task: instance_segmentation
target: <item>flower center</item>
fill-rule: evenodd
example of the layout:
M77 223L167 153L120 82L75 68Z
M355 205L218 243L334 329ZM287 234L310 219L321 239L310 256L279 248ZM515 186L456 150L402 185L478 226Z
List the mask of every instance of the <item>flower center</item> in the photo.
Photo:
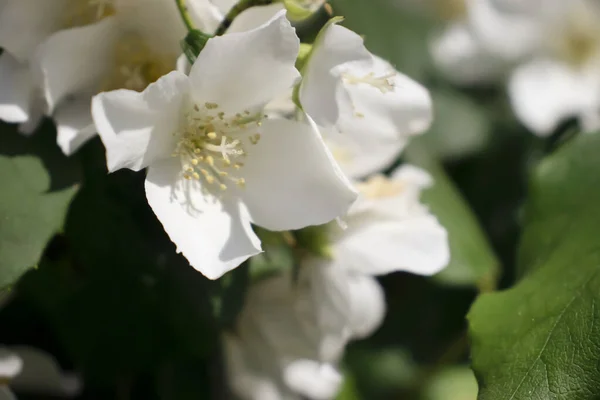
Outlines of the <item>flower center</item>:
M183 177L187 180L202 180L210 186L217 187L222 191L227 189L227 185L232 183L241 188L245 187L245 179L235 174L245 165L242 161L246 155L246 145L256 145L260 139L260 133L249 133L249 129L261 126L264 116L260 114L253 114L246 110L243 114L228 115L224 112L219 112L219 105L214 103L206 103L202 106L195 105L186 116L186 122L183 130L173 133L178 136L179 140L173 155L181 159Z
M68 10L65 15L63 24L65 28L69 28L88 25L99 21L106 17L114 15L116 12L114 4L114 0L70 0L66 9Z
M439 18L445 21L453 21L463 19L467 14L467 6L465 0L434 0L433 5L435 12Z
M138 91L143 91L149 84L154 82L164 75L173 70L177 56L171 56L159 55L150 48L143 39L135 35L128 35L120 39L114 49L114 68L102 87L103 92L123 88Z
M390 92L394 90L394 81L391 79L395 76L395 72L391 72L378 76L373 72L371 72L361 77L348 73L342 73L343 80L349 84L356 85L361 84L366 84L371 86L379 90L384 94Z
M558 54L565 61L572 65L579 66L585 63L598 54L600 47L600 28L596 23L595 19L590 18L590 14L581 12L576 13L575 17L569 18L561 36L556 42Z
M397 195L403 191L405 187L403 183L389 179L383 175L378 174L361 183L356 184L357 189L367 198L372 199L377 199L391 197Z

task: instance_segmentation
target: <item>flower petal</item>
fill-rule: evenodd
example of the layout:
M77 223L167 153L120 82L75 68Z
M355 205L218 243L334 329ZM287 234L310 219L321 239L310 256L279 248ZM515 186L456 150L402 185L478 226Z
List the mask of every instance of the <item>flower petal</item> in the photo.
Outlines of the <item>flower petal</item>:
M10 123L21 123L26 122L29 118L30 107L31 79L28 66L20 63L7 52L0 54L0 119Z
M539 59L521 66L514 71L510 79L508 88L511 101L514 111L523 124L539 136L547 136L554 130L561 121L569 117L576 117L589 112L596 112L600 105L600 76L595 69L577 69L553 60Z
M23 368L23 361L18 355L6 348L0 347L0 379L7 380L11 379L20 374Z
M251 220L258 225L270 230L299 229L306 226L326 223L337 217L345 214L357 195L349 181L345 177L331 156L313 122L304 123L280 119L268 120L263 123L260 142L248 149L248 156L242 171L246 180L246 186L241 195L250 213Z
M38 49L36 56L36 63L39 67L43 78L42 88L51 113L65 96L77 94L81 92L95 92L99 91L104 80L110 70L113 46L116 39L116 18L106 18L100 22L82 27L59 31L48 38ZM78 57L73 57L74 53Z
M71 155L90 139L96 135L96 129L93 122L91 114L91 98L83 95L82 97L65 101L58 108L54 114L57 130L57 143L65 155Z
M182 107L189 93L189 80L182 72L173 71L151 84L141 93L128 90L119 90L97 94L92 100L92 115L98 132L106 148L107 164L110 172L123 168L127 168L137 171L160 159L170 157L175 147L174 131L178 128L182 114Z
M343 91L340 95L339 87L341 83L340 76L332 70L345 63L353 61L370 60L371 56L364 46L363 39L358 35L348 29L332 23L328 28L320 34L314 45L313 51L303 73L304 77L300 89L300 101L304 109L321 127L332 127L337 123L340 111L336 100L337 95L344 96Z
M360 274L350 274L348 279L350 298L350 324L353 334L353 338L360 339L370 336L382 323L384 319L386 311L386 307L385 296L382 288L375 278Z
M47 0L43 1L35 0L4 0L0 14L0 46L21 62L26 62L30 61L36 47L60 25L60 17L62 16L64 4L62 0Z
M429 45L431 54L436 65L446 77L459 84L474 84L485 83L496 80L509 68L505 62L489 53L476 39L468 26L463 23L454 23L449 26L440 34L433 37Z
M340 389L343 381L343 376L335 367L330 364L325 364L309 359L298 359L286 366L284 370L284 380L289 387L293 390L311 399L318 400L326 400L334 398Z
M247 9L235 18L231 25L227 30L227 33L244 32L257 28L273 19L278 13L285 9L284 5L281 3L276 3L264 6L255 6Z
M227 272L235 268L251 256L261 252L260 241L253 231L245 211L237 203L219 200L203 192L199 181L189 181L182 178L180 161L172 159L150 166L146 180L146 194L149 204L162 224L166 232L177 247L177 251L182 253L193 267L210 279L217 279Z
M256 29L246 32L239 32L213 38L209 40L192 67L190 74L194 100L200 104L209 102L218 104L225 113L236 113L261 107L293 85L299 77L299 73L294 66L299 49L299 40L285 15L285 11L281 11L267 23Z

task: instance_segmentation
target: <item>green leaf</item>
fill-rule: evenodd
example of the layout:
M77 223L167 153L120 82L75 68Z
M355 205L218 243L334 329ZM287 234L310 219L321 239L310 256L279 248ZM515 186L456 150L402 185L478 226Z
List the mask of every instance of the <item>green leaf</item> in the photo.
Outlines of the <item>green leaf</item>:
M423 400L476 400L478 391L477 383L473 374L472 370L465 366L453 366L444 369L435 374L427 383L424 389Z
M414 143L405 152L405 158L407 162L424 168L431 174L435 181L433 186L424 192L422 200L448 231L451 257L450 265L434 277L440 282L455 285L476 285L481 291L487 291L495 286L498 273L498 262L476 218L458 191L437 161L432 157L420 146Z
M75 186L55 191L50 191L50 177L39 158L32 156L0 156L0 183L2 187L3 194L0 198L0 262L0 289L13 284L25 272L38 263L48 241L62 228L68 206L76 190Z
M483 295L475 303L469 315L473 365L480 387L480 400L513 399L592 399L600 396L600 308L596 307L600 299L600 241L598 231L600 224L600 134L580 135L542 161L531 176L519 261L525 277L512 288L503 292Z

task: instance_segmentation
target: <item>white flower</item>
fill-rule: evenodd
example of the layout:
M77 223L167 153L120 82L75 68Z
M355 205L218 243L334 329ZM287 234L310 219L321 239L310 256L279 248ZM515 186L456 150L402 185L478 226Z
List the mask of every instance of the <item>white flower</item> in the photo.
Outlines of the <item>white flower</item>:
M49 0L41 2L36 0L4 0L0 5L0 47L4 49L0 59L0 119L12 123L17 123L29 125L29 127L22 125L22 130L28 131L35 127L43 110L43 105L38 102L35 89L37 82L35 76L30 69L30 63L34 55L37 46L51 34L62 27L61 15L69 0Z
M57 125L58 143L65 154L71 154L95 134L90 112L90 101L93 94L106 90L125 88L141 91L149 84L176 67L176 60L180 53L179 41L184 37L186 32L174 2L167 0L77 0L78 5L72 5L66 15L69 29L63 29L53 34L38 47L34 65L41 77L41 85L48 107L48 112L53 115Z
M367 336L379 325L385 312L385 303L382 289L373 278L354 274L332 266L323 265L316 260L310 260L301 266L297 283L288 274L269 279L251 287L236 327L236 333L225 336L225 345L229 380L236 394L244 399L254 400L307 398L319 400L333 399L338 391L343 379L337 367L349 339Z
M534 39L529 41L534 46L532 57L514 70L509 82L509 93L515 113L525 126L540 136L550 135L560 122L570 117L578 117L587 129L598 129L597 116L600 109L600 6L596 1L576 0L566 2L558 0L546 0L541 12L517 14L513 18L529 18L530 26L538 28L531 35ZM585 126L586 122L596 120L595 126ZM504 13L501 9L496 9L496 13Z
M107 150L107 163L110 171L125 168L139 170L149 166L145 191L150 205L173 241L194 267L210 278L217 278L260 251L260 242L250 227L251 222L270 230L286 230L324 223L345 213L357 196L333 160L313 124L264 118L263 107L270 100L293 85L299 75L294 65L300 43L283 11L268 23L252 31L229 34L209 40L192 68L189 78L180 72L171 72L140 93L122 90L99 94L93 100L92 111L98 131Z
M437 220L419 200L421 191L432 184L431 178L425 171L409 165L404 165L396 170L389 179L379 174L369 178L366 182L357 184L361 196L344 219L347 226L345 230L331 224L332 245L332 263L348 270L369 275L385 274L396 271L405 271L422 275L432 275L438 272L448 264L450 255L446 230L439 224Z
M384 168L394 161L411 135L422 133L429 127L432 117L431 101L427 90L417 83L396 71L389 63L369 53L364 46L362 38L354 32L333 23L326 27L319 35L303 71L303 80L300 87L299 96L303 109L323 128L325 137L345 172L352 177L361 177Z

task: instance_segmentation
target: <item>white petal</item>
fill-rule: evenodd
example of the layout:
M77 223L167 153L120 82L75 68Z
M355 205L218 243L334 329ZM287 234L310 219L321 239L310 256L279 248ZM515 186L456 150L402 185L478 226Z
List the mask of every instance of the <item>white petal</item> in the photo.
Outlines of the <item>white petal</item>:
M577 69L553 60L537 59L518 68L513 73L509 82L509 94L514 111L523 124L538 135L543 136L550 135L560 122L569 117L576 117L583 113L597 109L600 105L600 75L593 69Z
M203 192L199 181L187 181L182 177L180 160L174 159L150 166L146 180L146 196L151 207L171 239L177 245L177 251L182 253L193 267L210 279L217 279L227 272L235 268L247 259L261 251L259 238L253 232L246 213L237 203L220 200Z
M5 380L9 380L20 374L23 368L23 361L18 355L11 351L5 348L0 348L0 379Z
M17 391L21 390L29 392L47 395L66 396L73 397L81 390L82 385L80 380L76 376L64 373L52 355L40 350L26 346L18 346L11 349L20 356L23 361L23 371L11 381L11 386Z
M270 230L279 230L298 229L311 225L323 224L345 214L356 198L356 193L331 156L313 122L305 123L280 119L268 119L263 123L260 142L248 149L248 155L242 170L246 180L246 187L242 193L242 201L247 205L252 221L258 225Z
M427 90L423 86L406 76L397 72L387 61L374 57L367 62L354 63L342 68L345 73L349 73L356 77L363 77L372 74L376 77L390 76L386 80L388 86L383 94L382 89L366 83L350 84L345 85L351 101L350 107L342 102L342 117L337 124L342 133L354 131L355 136L359 135L362 130L363 135L372 136L380 135L390 137L394 134L399 142L405 142L407 136L423 133L430 126L432 119L432 108L431 99Z
M262 375L257 371L260 367L255 360L248 360L246 355L248 345L235 336L227 333L223 339L227 372L229 382L233 390L241 399L256 400L282 400L280 392L276 384L277 376L270 377L271 379Z
M203 32L208 33L213 33L217 28L224 17L223 13L209 0L194 0L186 2L190 16L195 27L196 27Z
M491 0L469 0L468 19L474 34L483 47L491 53L508 60L516 60L521 57L530 54L539 47L544 37L540 19L537 15L542 7L546 6L547 1L538 8L532 8L525 9L521 7L517 10L512 7L503 6L502 2ZM535 2L519 2L526 5Z
M284 5L281 3L275 3L264 6L255 6L247 9L235 18L231 25L227 30L227 33L242 32L248 31L259 27L264 24L269 22L273 18L281 11L285 9Z
M151 50L157 54L172 56L174 61L181 49L180 42L186 35L187 31L174 1L162 0L117 0L115 6L120 25L123 26L122 30L126 33L133 33L141 38L143 42L148 44ZM192 4L195 2L187 0L186 3Z
M334 398L338 392L343 381L343 376L335 367L329 364L322 364L313 360L305 359L298 359L287 366L284 371L284 380L292 389L311 399L318 400L326 400Z
M431 184L431 177L424 171L416 167L405 165L394 172L389 183L392 189L398 190L397 194L391 193L375 198L368 197L361 198L351 210L345 220L348 226L346 230L339 230L332 232L334 259L336 264L345 269L371 275L385 274L396 271L406 271L423 275L431 275L437 273L449 263L449 247L446 231L419 201L421 190Z
M170 157L175 148L175 138L173 134L179 126L183 108L189 94L189 82L187 77L176 70L162 77L156 82L151 84L141 93L128 90L119 90L97 94L92 100L92 114L97 131L106 147L107 161L108 168L110 172L123 168L128 168L137 171L160 159Z
M90 93L99 91L109 73L113 59L113 52L117 27L115 18L106 18L100 22L82 27L59 31L47 39L38 49L36 57L43 79L43 91L51 112L66 96L85 92Z
M460 84L474 84L485 83L499 79L507 68L506 62L492 55L474 38L473 34L465 24L457 23L449 26L440 34L434 37L430 44L430 51L437 66L448 78Z
M65 101L58 108L54 114L57 130L57 143L65 155L70 155L77 151L81 146L96 134L96 129L93 122L91 114L91 97L85 97Z
M305 111L320 125L326 127L332 127L338 122L340 112L337 102L337 98L341 81L339 74L335 73L334 68L351 61L370 60L371 56L364 46L362 38L348 29L335 24L332 24L323 32L318 37L309 60L305 68L304 75L300 90L300 101ZM338 95L343 96L343 91Z
M190 74L194 100L201 105L207 102L217 103L226 113L237 113L263 106L275 97L293 85L299 74L294 65L299 49L299 39L282 11L267 23L256 29L246 32L233 33L210 39L192 67Z
M36 47L48 36L55 31L60 24L60 19L63 15L63 9L64 5L62 0L5 0L0 11L0 46L17 58L20 62L28 62L31 58Z
M30 109L31 77L28 66L20 63L8 53L5 52L0 55L0 119L10 123L22 123L28 121Z
M359 339L365 338L373 334L380 326L385 316L386 308L385 296L383 290L377 280L369 276L357 274L352 274L348 280L350 287L351 310L349 314L354 338Z
M377 221L363 227L334 245L334 253L340 264L344 266L350 270L372 275L379 275L399 271L405 271L421 275L432 275L443 269L449 263L449 250L446 230L437 222L435 217L428 215L422 215L402 220L385 222ZM353 223L347 219L349 226Z

